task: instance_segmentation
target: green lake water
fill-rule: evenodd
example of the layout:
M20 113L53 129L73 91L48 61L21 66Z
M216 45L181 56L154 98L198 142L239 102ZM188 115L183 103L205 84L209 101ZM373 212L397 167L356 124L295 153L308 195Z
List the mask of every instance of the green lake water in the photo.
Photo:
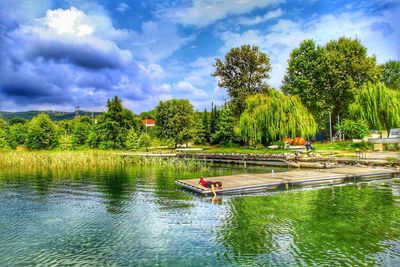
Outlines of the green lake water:
M250 172L271 172L269 168L255 167L245 169L237 166L219 165L204 171L173 170L147 166L108 170L69 171L65 172L46 170L0 170L0 266L24 266L28 265L47 266L73 265L82 266L313 266L400 266L400 182L392 179L330 187L293 189L242 196L223 196L216 199L202 197L179 188L174 183L176 179Z

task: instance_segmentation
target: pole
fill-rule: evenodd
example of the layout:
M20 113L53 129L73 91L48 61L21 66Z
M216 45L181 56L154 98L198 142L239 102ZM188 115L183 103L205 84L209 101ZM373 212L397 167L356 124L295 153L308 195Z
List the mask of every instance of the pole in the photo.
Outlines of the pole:
M329 119L330 133L330 143L332 143L332 125L331 116L331 112L329 112Z

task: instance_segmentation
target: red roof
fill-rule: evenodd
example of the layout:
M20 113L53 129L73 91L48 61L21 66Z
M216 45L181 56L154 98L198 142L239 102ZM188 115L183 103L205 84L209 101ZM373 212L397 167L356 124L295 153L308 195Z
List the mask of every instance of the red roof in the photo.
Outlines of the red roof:
M148 120L144 119L146 120L142 120L142 123L146 125L147 124L155 124L155 120L151 119L146 119Z

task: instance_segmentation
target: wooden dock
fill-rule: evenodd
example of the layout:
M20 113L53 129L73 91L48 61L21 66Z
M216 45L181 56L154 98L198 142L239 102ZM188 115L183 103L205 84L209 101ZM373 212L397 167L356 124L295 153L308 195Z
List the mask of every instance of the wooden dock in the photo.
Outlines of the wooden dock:
M399 170L381 168L359 167L346 167L342 168L313 170L296 170L284 172L267 173L259 174L246 174L215 177L206 177L205 180L221 181L224 187L216 192L219 194L241 194L265 190L283 188L287 188L304 185L312 185L335 184L342 183L348 181L358 181L383 178L389 178L398 177L400 173ZM195 192L205 195L212 193L210 188L206 188L198 184L199 179L194 179L176 180L176 184Z

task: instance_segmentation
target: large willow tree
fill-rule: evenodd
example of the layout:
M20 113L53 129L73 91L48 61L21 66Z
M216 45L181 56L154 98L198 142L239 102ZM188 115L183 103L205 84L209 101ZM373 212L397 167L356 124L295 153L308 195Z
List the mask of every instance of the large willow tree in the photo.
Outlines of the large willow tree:
M390 128L396 128L400 127L400 94L393 90L389 89L384 85L380 83L376 84L368 83L367 85L363 86L360 92L356 97L355 102L350 107L350 114L356 119L362 119L368 122L369 126L373 129L380 130L387 130L389 134Z
M246 108L240 117L239 132L244 141L253 144L261 143L268 144L274 141L287 137L295 138L297 136L308 137L316 134L317 125L313 117L304 106L301 102L299 96L290 96L274 90L272 90L266 95L259 94L250 96L246 99Z

